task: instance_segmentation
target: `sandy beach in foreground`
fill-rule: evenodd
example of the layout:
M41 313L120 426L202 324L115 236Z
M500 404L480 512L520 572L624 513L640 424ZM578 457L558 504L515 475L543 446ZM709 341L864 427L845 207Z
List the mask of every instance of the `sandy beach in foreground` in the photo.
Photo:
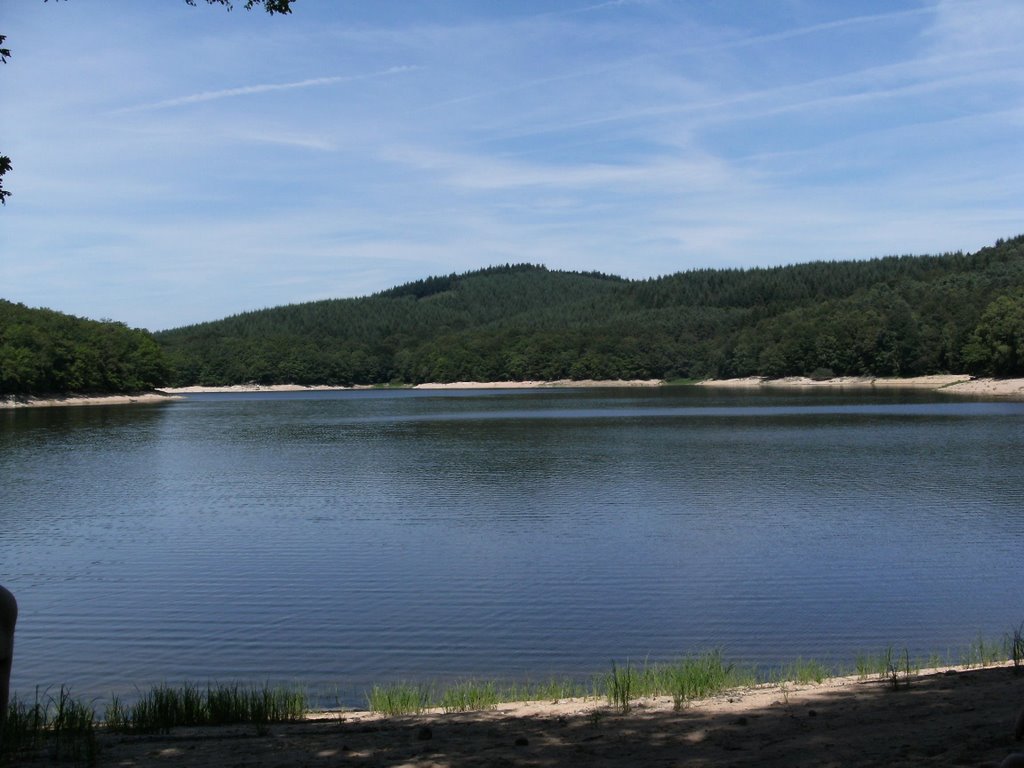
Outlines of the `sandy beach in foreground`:
M415 766L421 768L468 766L611 766L843 766L999 766L1008 755L1024 748L1014 737L1015 720L1024 702L1024 676L1014 675L1012 667L926 671L911 678L910 686L896 690L880 679L836 678L817 685L774 685L734 691L674 711L670 698L639 700L627 714L610 708L603 698L501 705L489 711L453 714L434 713L390 718L363 712L321 713L299 723L272 726L261 732L253 726L175 729L171 734L146 736L102 735L99 767L159 765L178 766Z

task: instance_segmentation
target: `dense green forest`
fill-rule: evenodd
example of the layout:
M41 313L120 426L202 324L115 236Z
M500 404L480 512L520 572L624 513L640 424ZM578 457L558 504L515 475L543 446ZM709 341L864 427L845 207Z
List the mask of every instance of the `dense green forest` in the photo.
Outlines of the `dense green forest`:
M1024 375L1024 239L1024 235L969 255L911 256L740 270L697 270L636 282L598 273L560 272L524 263L417 281L365 298L321 301L257 311L154 335L167 354L173 385L245 383L356 384L520 380L713 377L809 375L819 377L846 375L907 376L951 372L1001 376Z
M843 375L908 376L950 372L997 376L1024 376L1024 235L968 255L910 256L739 270L696 270L637 282L599 273L562 272L527 264L499 266L464 274L428 278L363 298L321 301L251 312L208 323L152 334L111 321L97 322L0 300L0 395L139 391L167 385L259 383L356 384L574 379L687 378L808 375L821 378Z
M0 396L78 393L119 393L149 390L167 384L169 372L164 353L148 332L130 329L121 323L92 321L44 309L31 309L21 304L0 300Z

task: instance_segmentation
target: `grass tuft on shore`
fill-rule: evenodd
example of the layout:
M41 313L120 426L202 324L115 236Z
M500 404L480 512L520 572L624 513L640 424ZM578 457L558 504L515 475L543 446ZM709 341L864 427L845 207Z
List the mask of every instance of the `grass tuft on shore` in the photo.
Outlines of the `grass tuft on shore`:
M440 704L445 713L476 711L491 709L497 705L501 698L494 682L480 682L471 680L457 683L447 688L442 694Z
M249 723L264 726L272 723L291 722L302 718L309 709L306 694L296 688L263 686L259 687L248 687L237 685L208 685L204 690L192 684L186 684L180 687L158 685L142 695L131 705L125 705L115 695L106 707L104 721L107 728L116 731L146 733L167 732L174 727L237 724Z
M488 710L503 702L524 701L551 701L595 695L596 686L588 688L582 683L568 679L551 678L545 681L518 683L502 686L493 681L467 680L457 681L446 686L439 686L399 682L387 685L376 685L366 695L368 710L390 716L418 714L430 709L440 709L447 713Z
M817 660L798 657L794 662L780 667L769 674L768 682L794 682L800 684L820 683L827 678L833 676L837 670L830 669Z
M98 744L96 736L96 716L94 708L72 697L70 688L62 686L56 695L37 688L32 704L15 696L9 702L6 720L0 724L2 735L0 754L0 766L19 766L23 759L44 755L54 762L77 766L89 766L94 764L98 753Z
M375 685L367 695L368 710L391 716L414 714L419 714L433 706L435 701L433 695L431 686L401 682L388 685Z
M613 662L611 671L604 677L602 687L610 705L623 712L629 711L632 701L638 698L671 695L677 710L685 707L690 701L714 695L728 689L755 684L758 678L753 671L744 671L731 664L726 664L721 651L717 650L696 656L686 657L673 662L651 664L646 662L638 667L631 665L628 659L624 667Z
M579 681L566 678L558 678L552 677L545 681L514 684L501 689L501 701L553 701L591 696L596 696L597 682L593 680L589 686Z

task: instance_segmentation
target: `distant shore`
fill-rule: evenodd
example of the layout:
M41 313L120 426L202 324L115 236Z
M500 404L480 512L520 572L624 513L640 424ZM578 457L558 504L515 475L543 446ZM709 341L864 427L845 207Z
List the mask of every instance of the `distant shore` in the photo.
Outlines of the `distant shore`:
M37 408L46 407L111 405L134 404L145 404L162 403L182 399L178 396L160 391L121 395L102 395L98 396L84 395L72 395L41 397L18 397L14 396L0 397L0 410L5 409Z
M718 388L741 389L775 388L784 389L799 389L818 388L874 390L898 389L937 390L952 394L1013 399L1024 399L1024 378L1016 379L975 378L967 374L948 375L944 374L906 378L846 377L818 380L802 377L769 378L765 377L749 377L733 379L709 379L685 385ZM549 381L539 380L512 381L429 383L394 388L406 388L420 390L475 390L573 388L652 388L666 386L667 382L657 379L609 380L577 380L561 379ZM364 385L341 387L325 385L307 386L290 384L278 385L249 384L218 387L198 386L175 388L163 388L162 392L175 395L198 393L336 391L372 389L377 387Z
M799 377L776 378L756 377L705 380L686 385L724 389L819 389L886 390L902 389L940 391L954 395L1011 400L1024 400L1024 378L1010 379L977 378L963 374L959 375L936 375L907 378L843 377L821 380ZM344 387L328 385L312 385L283 384L275 385L246 384L226 386L194 386L162 389L152 392L123 395L35 397L0 397L0 409L34 408L41 407L162 403L179 399L186 394L219 393L345 391L375 389L379 387L367 385ZM664 386L666 382L656 379L612 380L574 380L563 379L551 381L532 380L520 381L430 383L392 388L424 390L477 390L571 388L654 388Z
M415 385L413 389L430 389L434 390L457 389L525 389L548 388L618 388L657 387L662 386L664 382L659 379L609 380L576 380L562 379L551 381L485 382L427 383Z
M697 386L738 389L757 389L768 388L791 389L812 389L891 390L896 389L929 390L958 395L1007 399L1024 399L1024 378L1008 379L977 378L965 374L961 375L935 375L905 378L854 377L839 377L817 381L806 377L789 377L774 379L763 377L751 377L732 379L709 380L698 382Z
M252 384L224 386L195 386L175 388L162 388L162 392L177 395L199 393L289 392L308 391L342 391L376 389L455 390L527 389L552 388L603 388L626 387L661 387L664 382L658 379L616 380L576 380L562 379L550 381L537 380L480 382L466 381L446 383L426 383L415 385L398 385L391 387L380 387L372 385L358 385L350 387L323 385L304 386L291 384L271 385Z

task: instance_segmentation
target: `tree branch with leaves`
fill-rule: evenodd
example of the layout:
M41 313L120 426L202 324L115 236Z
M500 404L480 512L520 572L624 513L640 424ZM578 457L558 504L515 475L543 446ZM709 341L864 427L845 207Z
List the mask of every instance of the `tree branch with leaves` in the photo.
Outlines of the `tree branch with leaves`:
M244 6L246 10L252 10L254 6L262 5L268 14L272 14L276 13L281 14L287 14L291 13L291 4L296 0L247 0ZM224 6L229 10L234 6L230 0L205 0L209 5L218 4ZM185 0L188 5L196 6L196 0Z
M0 204L5 204L7 198L11 193L3 189L3 177L11 168L11 162L9 157L5 156L0 156ZM0 35L0 63L6 63L7 59L10 55L10 50L2 45L7 37Z

